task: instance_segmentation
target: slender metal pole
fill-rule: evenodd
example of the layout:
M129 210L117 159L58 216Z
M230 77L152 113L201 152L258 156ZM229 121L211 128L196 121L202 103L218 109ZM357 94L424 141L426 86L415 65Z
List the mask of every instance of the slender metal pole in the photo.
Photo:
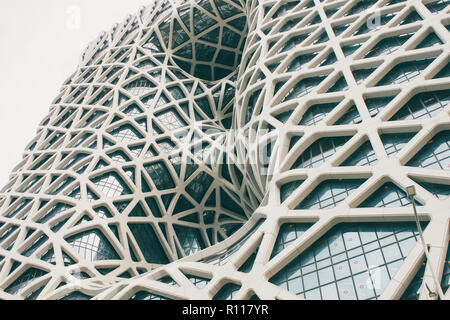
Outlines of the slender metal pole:
M441 300L445 299L444 298L444 295L440 285L434 272L434 271L428 250L428 248L424 240L423 233L418 216L415 204L414 197L415 196L410 196L411 201L413 206L413 209L417 226L419 233L424 252L427 260L427 262L431 271L432 277L434 281L436 288L438 292L437 292Z

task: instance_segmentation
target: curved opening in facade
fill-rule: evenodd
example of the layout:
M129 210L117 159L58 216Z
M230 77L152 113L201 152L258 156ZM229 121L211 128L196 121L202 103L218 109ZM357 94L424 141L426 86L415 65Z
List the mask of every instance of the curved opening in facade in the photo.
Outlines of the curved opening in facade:
M248 30L246 15L242 6L235 1L227 0L221 0L207 1L203 0L196 2L189 2L181 5L178 9L174 10L171 18L163 21L159 26L159 30L163 39L172 55L173 62L188 73L203 80L216 81L224 78L231 74L240 64Z

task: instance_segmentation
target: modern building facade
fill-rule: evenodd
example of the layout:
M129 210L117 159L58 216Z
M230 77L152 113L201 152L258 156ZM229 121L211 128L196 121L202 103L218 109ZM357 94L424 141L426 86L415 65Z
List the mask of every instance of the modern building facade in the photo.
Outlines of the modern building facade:
M172 0L155 2L103 34L85 50L75 73L66 81L3 191L0 197L0 299L126 299L149 300L178 299L304 299L331 300L404 299L450 299L449 231L450 205L450 0L324 0ZM406 193L409 186L415 186L415 198Z

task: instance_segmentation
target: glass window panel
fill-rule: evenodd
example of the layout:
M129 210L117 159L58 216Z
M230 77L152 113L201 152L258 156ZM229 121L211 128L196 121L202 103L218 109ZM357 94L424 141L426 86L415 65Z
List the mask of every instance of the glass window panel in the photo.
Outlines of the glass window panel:
M440 132L440 133L435 136L406 164L409 166L437 169L440 170L450 170L450 130Z
M347 223L337 225L320 239L296 258L276 275L270 281L300 296L304 295L308 299L347 299L377 299L409 253L407 246L414 246L417 241L418 234L416 230L416 224L413 222L399 223L367 223L363 224ZM360 239L350 251L347 247L344 251L336 252L334 244L345 246L342 235L348 240L351 238ZM405 230L411 230L405 239L396 241L396 236ZM321 297L317 297L317 289L320 289ZM366 251L368 243L373 247ZM303 287L301 286L299 278L303 280Z
M78 253L82 258L90 262L101 260L112 260L119 259L118 255L104 235L98 230L90 230L77 235L72 236L66 240Z

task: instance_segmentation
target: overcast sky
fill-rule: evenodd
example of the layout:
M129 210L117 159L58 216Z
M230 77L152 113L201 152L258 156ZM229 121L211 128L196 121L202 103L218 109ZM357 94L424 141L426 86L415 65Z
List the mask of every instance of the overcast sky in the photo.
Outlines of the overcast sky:
M150 4L150 0L16 0L14 1L0 1L0 143L1 147L0 168L0 190L7 183L10 172L21 160L23 151L35 134L37 126L47 113L49 105L57 95L62 84L76 69L80 55L88 43L96 38L102 31L111 29L112 25L125 19L128 14L137 12L140 6Z

